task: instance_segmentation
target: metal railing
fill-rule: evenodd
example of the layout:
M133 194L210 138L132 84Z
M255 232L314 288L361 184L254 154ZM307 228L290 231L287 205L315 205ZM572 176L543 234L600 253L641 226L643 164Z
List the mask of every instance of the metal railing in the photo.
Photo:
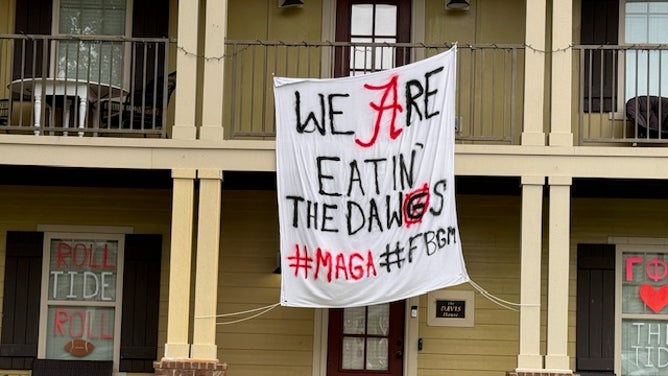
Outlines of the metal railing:
M450 44L431 45L406 43L349 43L315 42L251 41L227 40L226 44L225 67L224 125L227 139L270 139L275 137L272 76L311 78L327 78L361 74L407 64L444 51L450 48ZM457 118L457 141L468 142L518 144L522 126L524 45L458 45L456 114Z
M5 118L0 120L0 132L14 134L81 136L143 136L166 137L166 109L176 81L169 76L167 65L169 51L169 40L162 38L132 38L78 35L20 35L0 34L0 99L5 105Z
M668 142L668 45L632 45L624 46L610 45L596 46L582 45L573 47L579 66L577 107L579 140L581 144L593 143L650 144Z

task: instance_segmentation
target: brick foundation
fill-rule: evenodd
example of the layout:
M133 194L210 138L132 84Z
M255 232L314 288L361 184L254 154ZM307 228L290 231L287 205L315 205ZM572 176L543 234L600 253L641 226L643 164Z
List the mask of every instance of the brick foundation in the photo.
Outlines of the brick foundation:
M154 362L155 374L157 376L226 376L227 364L219 362L215 360L181 359L162 359L162 360Z

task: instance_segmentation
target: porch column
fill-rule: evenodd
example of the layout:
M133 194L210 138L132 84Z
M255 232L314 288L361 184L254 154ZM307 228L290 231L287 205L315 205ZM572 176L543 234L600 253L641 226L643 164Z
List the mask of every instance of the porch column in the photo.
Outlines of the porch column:
M175 120L172 132L172 139L196 139L195 121L196 117L196 102L197 92L196 88L197 76L197 56L198 52L197 43L199 1L178 1L178 35L176 67L177 71L177 81L175 93Z
M194 206L194 180L197 172L193 169L176 169L172 170L173 186L172 216L171 233L168 313L167 336L167 342L165 346L165 358L188 358L190 354L190 347L188 339L189 325L190 277L190 271L192 248L193 216Z
M572 28L573 0L553 0L552 19L552 63L551 68L552 72L551 87L551 122L549 137L549 146L573 146L572 121L572 79Z
M548 296L547 329L547 354L545 360L545 368L554 372L571 373L568 352L568 334L569 283L570 227L570 188L572 184L572 178L564 176L551 176L548 180L550 192L549 207L549 237Z
M523 176L522 181L521 255L520 298L521 302L520 315L520 335L519 352L517 365L519 370L539 370L543 368L543 358L540 352L540 310L541 288L541 261L542 239L542 217L543 187L545 183L545 176Z
M225 47L224 42L227 30L226 26L227 14L227 0L206 0L206 26L204 58L203 102L202 123L199 138L209 140L218 141L223 140L223 101L224 61L223 56Z
M521 138L522 145L545 145L545 135L543 130L544 122L544 97L545 75L545 56L546 0L532 0L526 2L525 41L528 46L525 50L524 108L524 127Z
M215 169L199 169L198 176L200 181L199 194L197 249L195 284L194 330L191 357L195 359L206 359L213 360L217 359L216 332L216 321L218 270L219 240L220 234L222 171Z

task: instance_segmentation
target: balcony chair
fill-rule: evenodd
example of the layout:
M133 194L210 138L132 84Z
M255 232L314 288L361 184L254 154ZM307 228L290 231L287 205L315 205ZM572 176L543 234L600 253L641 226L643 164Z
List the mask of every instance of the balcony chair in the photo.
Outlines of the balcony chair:
M627 101L625 106L627 117L634 127L637 123L638 138L668 139L668 98L648 95L641 95L632 98Z
M163 127L163 78L158 76L157 80L150 80L145 87L136 88L133 92L128 95L121 101L111 99L102 102L101 107L101 117L107 128L123 130L156 130ZM173 72L168 75L167 84L166 99L165 106L168 104L176 85L176 72Z

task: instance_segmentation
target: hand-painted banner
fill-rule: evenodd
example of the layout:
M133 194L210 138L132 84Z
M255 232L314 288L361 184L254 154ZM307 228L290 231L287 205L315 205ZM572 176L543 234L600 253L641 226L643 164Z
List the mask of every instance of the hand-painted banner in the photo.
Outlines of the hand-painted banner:
M462 255L457 222L454 189L454 159L456 46L448 51L413 64L367 75L335 79L301 79L278 77L274 78L277 128L276 147L282 279L281 304L285 306L312 307L350 307L390 302L469 281Z

